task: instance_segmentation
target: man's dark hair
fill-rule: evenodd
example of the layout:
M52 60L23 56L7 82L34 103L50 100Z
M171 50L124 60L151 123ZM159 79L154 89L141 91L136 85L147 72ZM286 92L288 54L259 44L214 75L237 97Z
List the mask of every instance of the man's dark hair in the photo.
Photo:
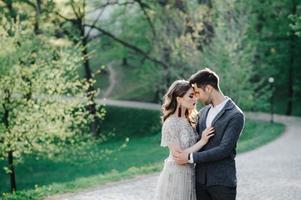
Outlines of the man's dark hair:
M198 86L196 87L202 88L204 89L206 85L210 85L217 90L220 91L219 84L219 78L217 74L211 70L207 68L201 70L194 74L189 78L189 83L191 84L195 84Z

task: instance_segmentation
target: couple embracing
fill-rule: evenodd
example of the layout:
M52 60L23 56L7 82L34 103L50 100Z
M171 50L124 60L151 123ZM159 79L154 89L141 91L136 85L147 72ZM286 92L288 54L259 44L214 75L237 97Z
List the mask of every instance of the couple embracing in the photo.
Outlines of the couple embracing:
M164 166L159 178L155 194L155 200L235 200L236 196L236 168L235 164L236 146L239 137L244 126L244 114L234 102L228 97L224 96L219 86L219 78L216 73L207 68L197 72L190 77L188 81L182 80L175 81L170 87L165 95L162 110L163 114L162 119L163 123L162 130L161 146L168 147L170 151L170 155L164 160ZM198 112L195 110L196 100L201 101L205 106Z

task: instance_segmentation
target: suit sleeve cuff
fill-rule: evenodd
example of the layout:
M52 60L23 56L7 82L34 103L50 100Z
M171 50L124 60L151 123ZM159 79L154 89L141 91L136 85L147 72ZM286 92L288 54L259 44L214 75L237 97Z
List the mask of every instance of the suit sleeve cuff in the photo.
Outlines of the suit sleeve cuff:
M189 163L193 164L194 162L193 157L193 153L190 153L188 156L188 163Z

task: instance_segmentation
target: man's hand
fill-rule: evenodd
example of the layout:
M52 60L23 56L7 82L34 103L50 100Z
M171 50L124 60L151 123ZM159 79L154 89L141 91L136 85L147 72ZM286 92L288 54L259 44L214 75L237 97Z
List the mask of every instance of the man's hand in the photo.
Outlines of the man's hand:
M187 164L188 162L188 153L184 151L179 150L175 150L172 154L173 158L177 164L182 165Z

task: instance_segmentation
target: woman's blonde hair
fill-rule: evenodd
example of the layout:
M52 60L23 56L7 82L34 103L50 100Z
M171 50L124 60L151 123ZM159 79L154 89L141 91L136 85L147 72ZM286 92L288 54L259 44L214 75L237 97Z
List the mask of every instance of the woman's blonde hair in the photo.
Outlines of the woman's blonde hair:
M192 87L188 81L184 80L178 80L172 83L172 84L167 91L163 98L162 111L162 122L163 122L171 115L175 113L178 106L177 97L183 97L187 92ZM197 113L195 109L189 110L188 109L185 111L185 115L191 124L193 125L195 124L196 114Z

